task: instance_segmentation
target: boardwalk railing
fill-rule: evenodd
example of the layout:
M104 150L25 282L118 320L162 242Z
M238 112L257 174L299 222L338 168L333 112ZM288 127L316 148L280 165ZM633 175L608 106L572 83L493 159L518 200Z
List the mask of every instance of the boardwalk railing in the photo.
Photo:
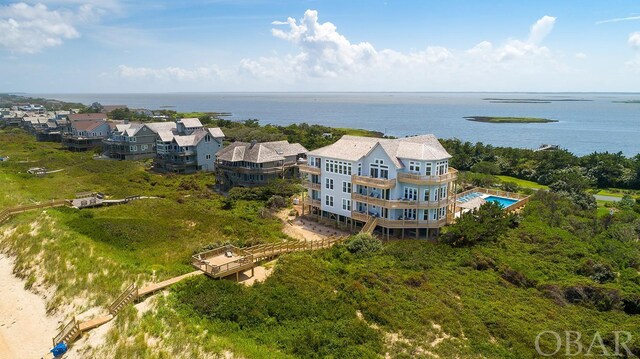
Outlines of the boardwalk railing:
M134 284L130 284L125 290L108 308L109 313L114 316L125 306L129 303L134 300L138 297L138 287Z
M206 274L215 278L220 278L246 270L253 268L257 262L291 252L312 250L330 247L335 244L344 241L346 237L330 237L317 241L292 241L279 243L263 244L253 246L241 249L231 245L226 245L221 247L196 254L192 258L192 265ZM209 263L209 259L222 255L229 251L239 258L223 264L217 265Z
M79 323L74 316L53 339L53 346L63 342L68 345L72 341L80 334Z
M50 208L64 206L68 204L68 201L64 200L53 200L42 203L27 205L22 205L6 208L0 211L0 223L7 219L12 215L24 212L31 210L45 208Z

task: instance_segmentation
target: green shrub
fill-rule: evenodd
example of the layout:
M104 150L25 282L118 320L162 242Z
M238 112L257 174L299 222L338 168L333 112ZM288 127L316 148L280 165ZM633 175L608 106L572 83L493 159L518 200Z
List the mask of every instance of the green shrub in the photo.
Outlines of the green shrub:
M354 254L366 255L376 253L381 251L383 247L381 241L375 237L367 233L363 233L354 236L349 240L345 244L348 251Z

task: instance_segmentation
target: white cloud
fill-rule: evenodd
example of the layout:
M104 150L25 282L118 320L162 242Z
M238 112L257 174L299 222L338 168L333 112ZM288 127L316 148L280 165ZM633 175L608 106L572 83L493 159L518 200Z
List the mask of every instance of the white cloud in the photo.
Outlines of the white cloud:
M150 79L176 81L189 81L205 79L211 79L219 77L221 72L216 66L200 67L193 69L187 69L179 67L150 68L148 67L132 67L124 65L119 65L117 71L117 75L124 78L131 79Z
M54 10L50 10L43 4L30 5L25 3L16 3L14 4L0 7L0 45L14 52L27 53L35 53L41 51L44 47L58 46L66 39L70 39L80 37L79 33L73 25L73 17L71 14Z
M575 57L578 59L586 59L588 57L585 53L579 52L575 54Z
M636 49L640 49L640 30L639 32L635 32L631 34L630 35L628 41L629 45Z
M531 28L528 42L534 44L539 44L552 30L556 21L556 17L544 16L538 20L535 24L533 24Z
M289 41L299 47L301 52L293 58L293 65L298 71L302 71L312 76L325 77L336 77L340 72L357 70L362 66L374 63L377 53L373 46L367 42L353 44L344 36L337 32L336 26L330 22L318 23L318 12L314 10L306 10L299 24L294 18L288 18L286 23L289 27L288 31L277 29L272 29L272 34L276 37ZM284 22L276 22L277 25Z

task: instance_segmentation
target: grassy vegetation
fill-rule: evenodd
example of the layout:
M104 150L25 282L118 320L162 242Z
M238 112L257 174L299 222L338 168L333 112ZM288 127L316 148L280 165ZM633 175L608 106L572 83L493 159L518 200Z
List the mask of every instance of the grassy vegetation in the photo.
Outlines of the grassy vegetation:
M180 335L197 329L203 343L220 343L220 339L243 338L228 347L235 353L247 357L305 357L374 358L388 353L395 358L430 356L472 358L538 358L534 344L537 333L546 330L577 330L589 339L598 330L611 350L614 330L629 330L637 338L640 321L633 306L640 294L638 231L630 229L639 224L639 215L631 212L618 213L608 222L596 220L594 211L582 211L568 201L549 194L539 193L526 209L518 227L507 231L496 241L470 247L455 248L444 244L409 240L388 242L381 251L358 254L349 251L349 245L340 245L329 250L289 255L280 259L274 273L265 283L246 288L231 282L195 278L174 288L165 303L167 309L151 313L145 319L151 323L168 321L171 317L180 318ZM637 353L640 349L640 343L637 339L629 345ZM554 343L542 342L543 348L551 350ZM131 335L141 335L144 331L132 330ZM162 338L165 332L154 334Z
M96 358L128 357L145 358L206 358L229 351L242 358L374 358L387 354L391 357L536 358L534 340L539 331L582 331L585 347L595 331L599 331L611 349L613 330L632 331L635 340L628 346L640 354L640 213L623 209L610 216L598 216L602 210L584 209L557 195L539 190L510 228L502 228L489 243L479 236L476 244L457 248L441 243L406 240L383 244L366 241L354 242L319 251L286 255L279 259L272 275L263 283L248 288L229 281L215 281L205 277L192 278L173 287L168 297L157 295L150 310L141 315L131 306L117 317L114 328L107 334L107 344L86 355ZM16 270L34 289L54 285L55 293L48 306L51 310L70 303L83 309L111 302L128 283L160 280L189 271L189 255L205 246L231 242L240 246L283 239L280 221L261 217L264 201L236 200L232 207L207 189L214 182L211 174L185 176L159 175L148 171L144 163L94 160L90 154L75 154L58 149L56 144L37 143L19 131L0 131L0 149L12 159L0 165L0 178L4 186L0 206L71 196L78 191L97 190L119 197L136 194L162 197L92 210L55 209L18 215L0 227L0 249L16 256ZM24 174L26 168L40 165L64 171L39 178ZM543 348L553 349L553 343L544 341Z
M376 131L367 130L363 129L341 128L336 128L336 130L344 132L345 135L359 136L368 137L382 137L383 133Z
M135 201L126 205L78 210L67 208L47 210L45 214L29 213L14 217L5 227L13 229L0 239L0 249L10 251L18 256L18 272L27 277L34 276L39 278L39 284L59 286L52 307L73 301L75 297L88 297L90 304L104 304L118 295L122 285L134 281L161 280L190 271L189 258L196 251L205 246L229 242L241 246L284 239L279 220L262 216L264 203L260 202L239 200L229 209L223 209L223 199L208 189L214 182L213 175L204 173L182 176L157 174L149 171L145 162L94 160L89 153L73 153L59 149L57 144L35 142L32 137L16 130L0 131L0 148L10 157L10 161L0 163L0 176L3 186L0 206L10 206L55 198L73 198L77 191L100 191L117 198L133 195L155 196L160 198ZM34 166L46 166L51 169L64 168L64 171L40 177L25 174L26 169Z
M616 197L621 198L626 195L629 195L634 198L640 198L640 190L634 190L614 188L609 188L607 189L595 189L590 193L605 196Z
M519 187L523 188L540 189L548 189L548 186L544 185L531 181L521 179L509 176L501 175L497 175L496 177L500 179L503 182L511 182L516 183Z
M544 118L524 117L506 117L484 116L468 116L463 118L469 121L481 122L494 123L541 123L558 122L558 120L548 119Z

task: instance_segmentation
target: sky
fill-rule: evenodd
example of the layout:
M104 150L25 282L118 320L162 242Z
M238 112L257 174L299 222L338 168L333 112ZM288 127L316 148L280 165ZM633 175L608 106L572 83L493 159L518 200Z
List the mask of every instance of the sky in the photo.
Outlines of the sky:
M449 1L339 0L179 0L140 1L124 0L24 0L20 2L0 0L0 92L63 93L322 91L458 91L640 92L640 1L556 1L497 1L453 0Z

